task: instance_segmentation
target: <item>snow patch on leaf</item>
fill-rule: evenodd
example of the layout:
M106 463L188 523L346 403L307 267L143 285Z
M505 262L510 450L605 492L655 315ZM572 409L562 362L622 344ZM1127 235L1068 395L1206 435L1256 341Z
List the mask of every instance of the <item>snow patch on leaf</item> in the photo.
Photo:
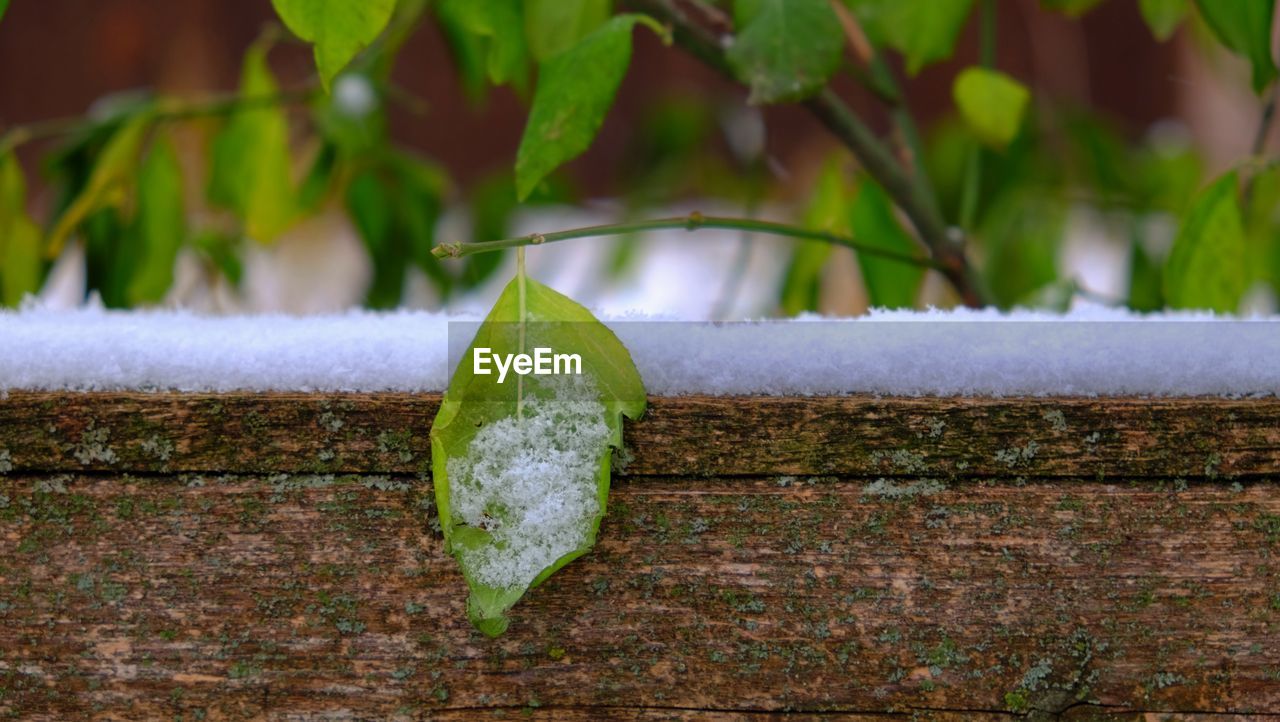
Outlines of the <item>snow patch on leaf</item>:
M456 522L487 531L489 543L459 546L461 562L473 580L495 588L525 587L560 558L590 543L595 519L602 512L597 485L601 449L607 447L611 433L605 421L605 409L588 377L561 377L550 384L555 393L547 398L531 397L526 401L522 418L508 417L482 427L471 440L466 455L449 458L446 468L450 482L450 504Z

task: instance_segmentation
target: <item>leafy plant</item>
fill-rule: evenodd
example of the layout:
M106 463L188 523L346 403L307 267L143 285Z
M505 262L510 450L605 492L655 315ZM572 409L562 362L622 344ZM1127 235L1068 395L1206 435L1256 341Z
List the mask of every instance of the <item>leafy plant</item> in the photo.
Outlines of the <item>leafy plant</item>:
M1115 227L1133 235L1133 287L1125 304L1149 310L1157 302L1143 278L1162 277L1159 303L1232 311L1255 282L1279 290L1280 221L1255 209L1254 179L1270 172L1259 158L1275 107L1274 0L1136 0L1155 38L1169 40L1184 23L1196 24L1251 67L1251 86L1265 99L1252 158L1236 169L1234 194L1217 185L1219 202L1241 214L1244 246L1196 231L1203 221L1187 189L1203 182L1193 152L1174 158L1119 138L1102 120L1034 98L1032 89L995 66L995 0L738 0L713 4L694 0L444 0L430 5L424 0L271 0L286 29L314 48L316 83L282 90L270 69L269 54L281 31L269 31L246 51L238 93L206 99L115 96L90 115L10 128L0 138L0 159L34 139L67 137L46 163L59 200L43 222L28 219L21 166L6 159L6 197L0 227L12 228L0 249L8 284L0 296L9 306L39 288L52 260L72 238L86 245L90 288L113 307L155 303L164 298L176 256L189 250L234 285L246 243L267 244L336 200L344 205L375 266L366 304L382 308L400 303L409 269L420 270L445 299L486 279L500 264L476 254L539 242L640 230L634 223L511 239L487 217L476 218L477 238L510 242L465 249L463 265L441 264L460 244L431 250L437 218L456 197L446 170L393 144L386 130L387 106L402 96L388 79L397 53L423 19L434 16L450 42L461 77L477 97L487 85L510 85L529 101L529 117L507 180L511 201L478 198L493 209L574 196L557 171L591 147L627 73L635 25L643 25L742 86L748 104L797 104L815 117L845 149L827 165L842 169L844 192L832 195L825 175L812 194L841 209L820 223L752 225L749 219L717 218L715 226L800 238L778 305L788 312L815 308L831 250L815 244L846 244L858 253L861 282L873 304L915 305L922 271L934 269L968 305L1039 303L1046 289L1076 283L1061 277L1056 258L1072 198L1093 196ZM955 121L919 129L902 92L895 55L910 76L953 56L961 32L977 18L981 62L959 70L952 85ZM213 215L181 202L185 173L164 146L165 126L198 118L216 119L203 204ZM664 202L687 183L698 163L683 160L662 166L664 176L633 185L646 206ZM1243 281L1187 290L1224 265L1223 252L1249 254ZM1185 225L1171 254L1149 239L1147 218L1172 215ZM882 107L852 109L833 88L842 75L862 84ZM739 199L756 195L729 169L698 187ZM1041 0L1043 6L1078 18L1105 0ZM888 137L873 131L866 115L882 111L894 126ZM705 155L705 139L670 147L680 157ZM311 137L299 139L295 115L302 112ZM31 261L32 222L38 230L39 261ZM176 215L209 219L189 229ZM632 253L610 260L613 273ZM874 254L888 248L897 261Z

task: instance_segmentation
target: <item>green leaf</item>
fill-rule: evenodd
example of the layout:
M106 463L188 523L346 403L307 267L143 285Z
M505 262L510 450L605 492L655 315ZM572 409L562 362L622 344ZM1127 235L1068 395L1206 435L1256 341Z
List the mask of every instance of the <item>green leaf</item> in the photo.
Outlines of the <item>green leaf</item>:
M176 152L168 138L161 138L154 142L139 171L137 191L138 196L133 238L134 247L130 252L135 258L132 279L128 287L128 301L133 305L159 302L172 284L175 259L186 235L182 176Z
M1102 0L1041 0L1043 6L1055 10L1062 12L1073 17L1077 17L1091 10L1102 2Z
M592 547L607 504L612 449L622 446L622 417L638 418L646 404L641 380L623 344L583 307L545 286L519 276L504 291L477 332L455 372L431 430L433 482L447 550L457 558L469 586L468 613L473 624L488 636L500 635L507 625L506 612L531 588ZM473 355L478 347L502 354L526 352L540 347L581 356L582 376L526 376L497 383L498 375L474 374Z
M1195 0L1201 14L1218 39L1229 49L1246 58L1252 66L1252 81L1255 92L1261 93L1277 76L1277 67L1272 53L1271 34L1275 0Z
M1241 211L1237 197L1238 177L1233 171L1221 178L1199 194L1192 204L1175 239L1164 273L1164 295L1172 308L1208 309L1221 312L1234 312L1245 290L1248 278L1245 266L1246 244Z
M1044 196L1033 189L1015 186L996 198L984 216L977 235L981 240L985 257L984 276L997 304L1003 308L1009 308L1035 298L1039 290L1059 280L1058 260L1066 228L1066 209L1057 198Z
M798 241L795 246L780 293L780 305L783 313L790 316L803 312L817 310L823 270L833 250L832 244L816 241ZM834 155L827 159L810 195L811 199L804 219L806 227L836 233L848 233L850 229L848 211L851 194L842 155Z
M133 271L134 258L130 252L133 248L129 225L120 208L107 207L91 213L80 226L79 235L85 258L85 291L95 293L107 308L126 308L128 304L127 295L128 283Z
M1030 93L1022 84L1002 72L980 67L972 67L964 70L957 77L953 87L953 96L962 117L977 137L988 145L998 149L1006 147L1019 133L1030 98Z
M143 112L127 120L111 137L96 160L93 169L85 186L57 220L45 243L47 257L55 257L60 254L63 246L68 238L90 215L102 209L119 205L126 199L126 192L132 181L142 142L152 122L151 113Z
M412 154L401 152L392 157L391 164L395 171L400 188L399 219L402 234L407 242L407 257L439 284L451 278L444 271L439 260L431 252L435 245L435 229L443 209L445 196L449 186L449 180L443 169ZM448 288L442 288L447 294Z
M405 278L406 258L400 247L400 238L395 232L395 219L394 190L375 172L367 171L355 177L348 187L346 197L347 209L366 247L373 265L373 276L366 298L366 306L373 308L393 308L400 303Z
M271 0L276 11L289 29L300 38L313 44L316 64L323 86L327 90L335 77L361 50L373 42L391 19L396 4L395 0Z
M582 154L592 143L614 98L630 60L632 27L645 16L630 14L616 16L585 37L576 45L552 58L542 66L528 120L517 154L515 169L518 198L523 201L548 174L564 163Z
M447 180L439 168L406 153L386 154L377 164L361 170L350 182L346 191L346 205L351 218L366 247L373 265L373 276L364 305L373 308L393 308L401 302L409 262L418 265L435 283L444 297L448 296L454 281L430 251L434 245L436 225L442 210Z
M847 4L861 23L870 40L877 45L887 45L899 51L905 56L909 72L914 75L927 65L951 57L958 37L965 25L975 0L846 0Z
M192 246L212 267L217 269L234 288L239 286L243 276L243 267L240 257L241 238L217 230L205 229L195 234L192 239Z
M477 104L483 99L487 88L488 66L488 44L486 40L467 29L460 20L449 15L445 12L437 12L440 28L450 49L459 79L469 100Z
M735 0L734 10L737 33L726 57L738 78L750 88L749 102L756 104L787 102L805 98L820 90L839 66L844 40L838 19L827 0Z
M1264 281L1280 294L1280 166L1269 165L1255 173L1252 179L1252 189L1242 210L1247 241L1246 266L1251 271L1249 281Z
M297 197L299 207L302 212L314 213L320 210L329 199L339 177L339 147L331 142L324 142L317 151L305 176L299 186Z
M10 0L0 0L0 20L2 20L9 5Z
M297 200L292 179L292 164L288 142L288 124L283 108L261 104L234 113L225 127L213 141L210 177L206 195L212 204L230 209L242 219L248 236L262 243L271 242L294 221L297 215ZM246 53L242 75L240 94L245 99L260 99L278 94L278 86L266 62L267 45L257 43Z
M1184 19L1189 9L1189 0L1140 0L1140 7L1143 18L1155 37L1162 42L1170 38Z
M11 307L18 305L26 294L38 291L41 280L42 262L40 256L41 231L26 213L26 185L21 168L12 153L0 157L0 304Z
M524 7L525 33L530 51L537 62L542 62L568 49L607 20L612 10L612 0L525 0Z
M1161 311L1165 305L1162 284L1162 267L1148 252L1139 238L1135 238L1131 243L1130 279L1127 306L1133 310L1146 313Z
M864 180L859 189L850 210L850 220L854 238L864 244L907 254L917 252L917 244L903 228L894 214L893 205L883 188L869 180ZM858 252L859 264L871 307L908 308L914 306L924 274L921 267Z
M445 21L460 31L479 39L478 51L486 57L485 66L489 80L496 85L511 83L523 88L528 74L528 53L525 42L523 11L520 0L442 0L437 11Z

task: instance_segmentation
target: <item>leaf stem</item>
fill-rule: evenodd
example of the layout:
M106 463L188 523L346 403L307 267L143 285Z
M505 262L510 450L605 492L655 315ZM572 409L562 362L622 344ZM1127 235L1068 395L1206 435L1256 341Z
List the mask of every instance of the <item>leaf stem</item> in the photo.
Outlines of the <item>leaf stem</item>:
M527 298L525 252L525 247L518 247L516 255L517 265L516 276L518 305L518 346L517 353L525 354L527 319ZM522 420L523 402L523 374L517 374L517 401L516 412L517 420Z
M440 244L431 251L436 258L461 258L481 253L531 246L573 239L624 235L640 232L667 229L684 229L690 231L702 229L723 229L821 241L850 248L865 254L941 271L946 270L946 264L936 259L921 255L913 255L862 243L850 237L825 231L749 218L706 216L696 212L684 216L590 226L547 233L536 233L514 238L472 243L458 242Z
M938 270L956 290L965 304L976 307L985 305L989 298L985 285L965 256L963 230L948 226L924 191L898 163L878 135L857 116L833 90L827 88L801 104L851 150L869 174L875 178L909 219L936 262L931 268ZM726 44L709 30L693 22L670 0L629 0L631 5L671 25L674 42L708 66L736 80L725 54Z
M1261 160L1266 148L1266 142L1270 134L1277 111L1277 105L1280 100L1280 83L1273 83L1268 99L1262 109L1257 130L1251 148L1251 158L1256 162ZM1253 193L1254 183L1257 173L1255 172L1249 176L1245 183L1242 196L1247 204L1251 201Z

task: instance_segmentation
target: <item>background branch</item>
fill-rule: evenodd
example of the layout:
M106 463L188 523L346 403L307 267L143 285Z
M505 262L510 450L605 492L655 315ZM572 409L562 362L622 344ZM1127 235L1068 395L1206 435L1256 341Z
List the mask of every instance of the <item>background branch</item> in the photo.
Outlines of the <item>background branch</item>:
M623 235L646 231L669 229L684 229L689 231L714 228L821 241L850 248L865 254L940 271L944 270L939 261L928 256L915 256L862 243L850 237L823 231L756 219L713 216L705 216L696 212L686 216L591 226L548 233L535 233L515 238L473 243L445 243L437 246L431 251L436 258L461 258L482 253L574 239Z
M936 261L935 268L946 277L966 305L979 307L987 304L988 296L980 279L965 256L963 230L950 228L937 210L937 205L898 163L882 141L829 87L801 104L822 123L852 152L864 168L885 190L903 212L916 230L919 238ZM693 22L670 0L630 0L632 6L671 26L675 43L704 63L737 81L720 41L709 31Z

